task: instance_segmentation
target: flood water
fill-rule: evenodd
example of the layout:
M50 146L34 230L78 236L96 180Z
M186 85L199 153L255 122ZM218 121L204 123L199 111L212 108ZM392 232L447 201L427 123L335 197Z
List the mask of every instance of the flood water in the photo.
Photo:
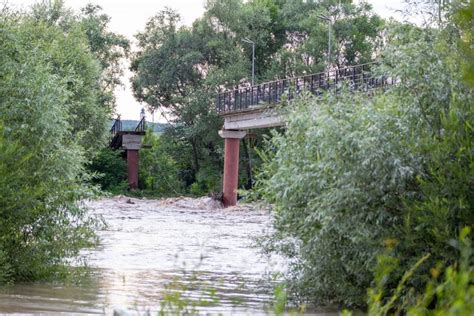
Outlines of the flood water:
M267 211L257 210L250 207L238 207L226 209L214 208L207 199L149 200L130 199L123 197L114 197L86 203L93 214L101 215L108 225L98 232L101 241L99 247L84 252L92 272L91 280L83 285L70 286L46 284L21 284L0 290L0 313L89 314L136 314L155 313L160 310L160 302L165 294L179 289L186 299L196 300L201 299L214 300L213 304L199 309L214 314L251 315L264 314L271 298L269 281L262 281L262 276L284 270L283 260L276 258L268 258L260 255L258 248L254 247L254 239L270 227L270 215Z

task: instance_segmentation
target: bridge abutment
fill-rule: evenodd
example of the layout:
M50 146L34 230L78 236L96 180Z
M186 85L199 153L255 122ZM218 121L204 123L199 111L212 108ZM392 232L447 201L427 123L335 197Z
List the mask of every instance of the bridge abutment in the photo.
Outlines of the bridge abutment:
M226 130L220 130L219 135L224 139L225 143L224 164L223 189L223 201L224 207L232 206L236 205L237 201L238 176L239 172L239 156L240 140L246 135L246 131Z

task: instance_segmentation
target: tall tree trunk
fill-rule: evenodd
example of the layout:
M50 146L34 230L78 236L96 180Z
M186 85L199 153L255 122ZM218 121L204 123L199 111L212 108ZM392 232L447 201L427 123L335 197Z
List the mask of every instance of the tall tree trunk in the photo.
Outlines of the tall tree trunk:
M248 190L252 188L253 186L252 168L251 153L250 143L250 139L244 137L243 141L244 153L246 157L247 162L246 166L247 180L246 189Z
M197 174L200 168L199 163L199 159L197 147L195 138L192 138L191 141L193 153L194 166L195 170L195 174Z

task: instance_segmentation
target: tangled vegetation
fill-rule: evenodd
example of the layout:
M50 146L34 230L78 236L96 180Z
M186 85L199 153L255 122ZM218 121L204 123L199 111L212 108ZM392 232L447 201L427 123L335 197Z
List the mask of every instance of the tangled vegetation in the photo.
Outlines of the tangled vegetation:
M264 154L266 162L259 178L259 191L275 208L275 232L267 243L267 250L280 252L292 259L288 282L293 298L302 302L364 306L366 301L366 289L371 286L378 256L388 247L393 248L393 256L399 259L399 265L384 278L385 295L391 296L405 272L411 269L425 255L430 254L411 275L394 309L404 311L415 304L414 293L422 293L429 279L429 269L439 264L456 266L460 259L459 249L453 245L463 227L473 227L474 178L473 149L474 129L473 90L464 77L464 55L457 49L465 32L469 31L453 21L452 15L459 8L455 6L445 14L450 18L437 27L420 27L404 24L389 24L387 31L388 46L383 50L379 71L400 81L397 85L382 93L376 93L369 98L361 93L343 93L337 96L327 94L322 100L307 96L287 106L288 125L285 133L273 135ZM465 263L472 268L472 255Z
M451 312L455 302L460 301L460 311L472 311L472 253L455 240L469 245L468 231L474 224L473 101L473 0L439 1L429 16L433 23L422 26L381 20L365 2L340 1L256 0L209 0L204 15L189 27L181 26L178 13L167 8L151 18L138 36L138 51L131 57L132 82L135 96L151 110L166 111L172 118L167 130L159 137L148 132L145 141L149 148L141 152L140 188L155 195L201 194L219 190L224 146L216 131L223 125L213 108L215 94L226 89L250 85L251 48L241 40L250 37L256 44L256 82L380 60L372 71L396 79L397 84L389 89L370 93L350 91L350 87L341 87L341 94L326 94L319 98L307 94L281 108L288 120L285 131L273 131L261 155L261 171L257 179L257 194L274 205L274 232L264 243L266 251L276 251L291 259L286 288L289 296L297 302L365 307L369 287L369 312L375 314L406 313L421 314L439 307L440 313ZM78 255L80 249L94 241L93 224L78 201L94 194L94 183L115 193L125 188L125 164L120 154L104 149L109 119L114 110L114 88L120 84L120 60L129 54L129 41L122 36L106 31L109 18L96 5L87 5L79 15L65 8L61 0L40 3L27 12L14 12L5 7L0 13L0 242L0 283L42 279L58 275L65 261ZM242 143L241 187L252 187L255 152L246 138ZM332 22L332 55L326 49L328 21Z
M38 3L29 12L16 12L4 7L0 13L0 108L0 283L44 279L57 276L66 270L62 268L67 260L77 256L80 249L94 242L93 226L95 221L88 217L85 210L78 201L94 194L95 189L89 185L90 177L85 167L93 152L104 144L107 119L113 107L104 97L111 94L103 87L102 74L118 64L101 65L101 60L92 47L94 42L87 35L96 34L93 39L97 41L105 29L99 30L90 28L97 10L88 11L78 16L64 8L61 1ZM114 50L116 43L108 42L109 49Z

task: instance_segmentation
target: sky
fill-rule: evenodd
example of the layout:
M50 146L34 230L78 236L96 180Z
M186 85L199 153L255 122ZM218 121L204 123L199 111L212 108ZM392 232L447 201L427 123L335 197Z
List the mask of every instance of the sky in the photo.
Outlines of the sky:
M147 20L156 13L165 7L169 7L177 10L181 15L183 24L187 25L191 25L193 21L204 13L204 7L206 0L65 0L66 6L71 8L77 11L89 3L99 4L103 8L103 12L110 16L111 20L109 26L111 31L124 35L133 41L134 35L143 30ZM140 110L145 106L134 99L130 84L130 80L131 74L128 70L128 65L124 65L126 69L123 80L124 86L116 89L117 105L117 112L121 115L122 119L133 119L138 120L140 116ZM383 18L393 17L401 19L401 15L395 11L402 9L404 0L368 0L372 5L375 12ZM32 4L38 2L38 0L6 0L11 5L26 8ZM154 116L148 113L147 120L158 122L164 122L165 118L155 112Z

